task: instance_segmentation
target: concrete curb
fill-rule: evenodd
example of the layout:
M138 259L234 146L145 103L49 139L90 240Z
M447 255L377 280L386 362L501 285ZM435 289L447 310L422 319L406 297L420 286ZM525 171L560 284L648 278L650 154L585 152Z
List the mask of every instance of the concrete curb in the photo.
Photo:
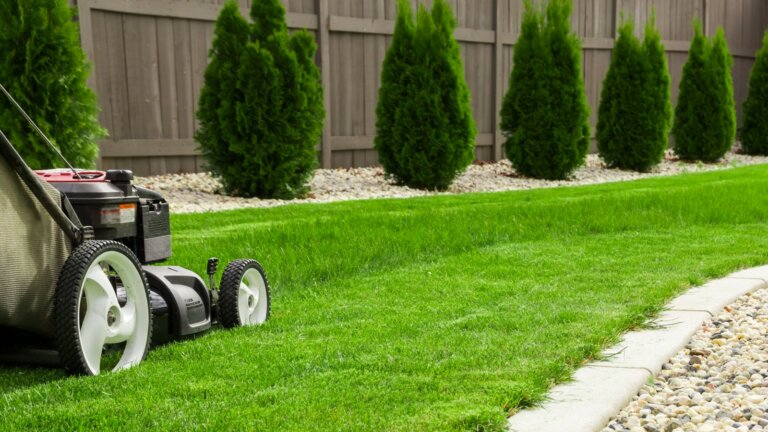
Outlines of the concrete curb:
M557 386L551 390L548 401L538 408L522 411L508 419L508 429L513 432L595 432L605 427L611 417L619 413L631 400L645 383L659 373L663 364L687 344L703 322L714 316L725 307L743 295L768 286L768 265L737 272L721 279L711 281L700 287L695 287L669 302L666 309L654 322L660 328L626 333L620 343L603 351L607 360L591 363L577 370L571 382Z

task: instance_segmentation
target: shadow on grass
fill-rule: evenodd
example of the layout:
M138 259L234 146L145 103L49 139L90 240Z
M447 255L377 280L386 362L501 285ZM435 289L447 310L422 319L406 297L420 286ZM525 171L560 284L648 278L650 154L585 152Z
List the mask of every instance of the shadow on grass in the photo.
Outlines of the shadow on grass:
M15 364L6 364L0 363L0 397L5 394L21 390L42 384L46 384L66 378L67 376L62 367L44 366L27 366Z

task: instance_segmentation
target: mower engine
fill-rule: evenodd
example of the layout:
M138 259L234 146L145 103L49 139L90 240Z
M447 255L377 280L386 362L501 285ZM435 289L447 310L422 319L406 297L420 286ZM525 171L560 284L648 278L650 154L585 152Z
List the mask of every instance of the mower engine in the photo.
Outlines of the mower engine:
M115 240L124 244L133 251L143 265L163 261L171 256L171 240L169 206L165 199L158 193L134 186L132 172L127 170L93 171L78 171L78 179L71 170L56 169L35 172L44 180L48 182L68 198L83 225L92 226L97 240Z

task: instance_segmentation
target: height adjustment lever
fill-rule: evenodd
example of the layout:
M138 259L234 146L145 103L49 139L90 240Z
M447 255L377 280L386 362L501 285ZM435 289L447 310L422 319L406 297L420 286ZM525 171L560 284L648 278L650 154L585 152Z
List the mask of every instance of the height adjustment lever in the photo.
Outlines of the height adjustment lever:
M207 266L207 274L209 278L209 286L212 291L216 289L215 279L214 277L218 269L218 265L219 261L217 257L213 257L208 259Z

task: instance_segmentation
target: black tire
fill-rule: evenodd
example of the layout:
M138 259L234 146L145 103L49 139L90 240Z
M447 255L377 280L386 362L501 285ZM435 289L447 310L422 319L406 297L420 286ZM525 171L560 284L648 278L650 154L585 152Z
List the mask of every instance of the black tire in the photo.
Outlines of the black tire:
M223 273L220 286L219 305L219 315L220 323L226 328L232 328L247 325L256 325L261 324L269 319L271 304L269 283L262 266L256 260L250 259L240 259L229 263ZM261 309L258 317L254 320L250 322L243 322L239 311L240 289L240 285L246 274L253 275L253 269L257 272L263 282L262 290L259 295L257 307L266 307L266 310Z
M146 306L148 314L146 344L141 343L141 338L134 344L136 352L140 352L143 344L143 351L139 361L144 361L150 346L152 329L152 315L149 305L149 291L146 277L136 256L124 244L113 241L100 241L87 241L75 249L61 270L54 296L54 307L53 312L55 327L55 343L60 355L61 362L69 373L77 375L95 375L100 372L100 368L95 371L88 365L81 342L81 319L84 314L80 311L81 298L85 298L84 289L84 284L87 272L96 261L106 253L114 252L127 258L140 276L140 282L143 286L143 291L146 297ZM143 306L144 302L138 301L137 308ZM135 317L142 313L137 311Z

